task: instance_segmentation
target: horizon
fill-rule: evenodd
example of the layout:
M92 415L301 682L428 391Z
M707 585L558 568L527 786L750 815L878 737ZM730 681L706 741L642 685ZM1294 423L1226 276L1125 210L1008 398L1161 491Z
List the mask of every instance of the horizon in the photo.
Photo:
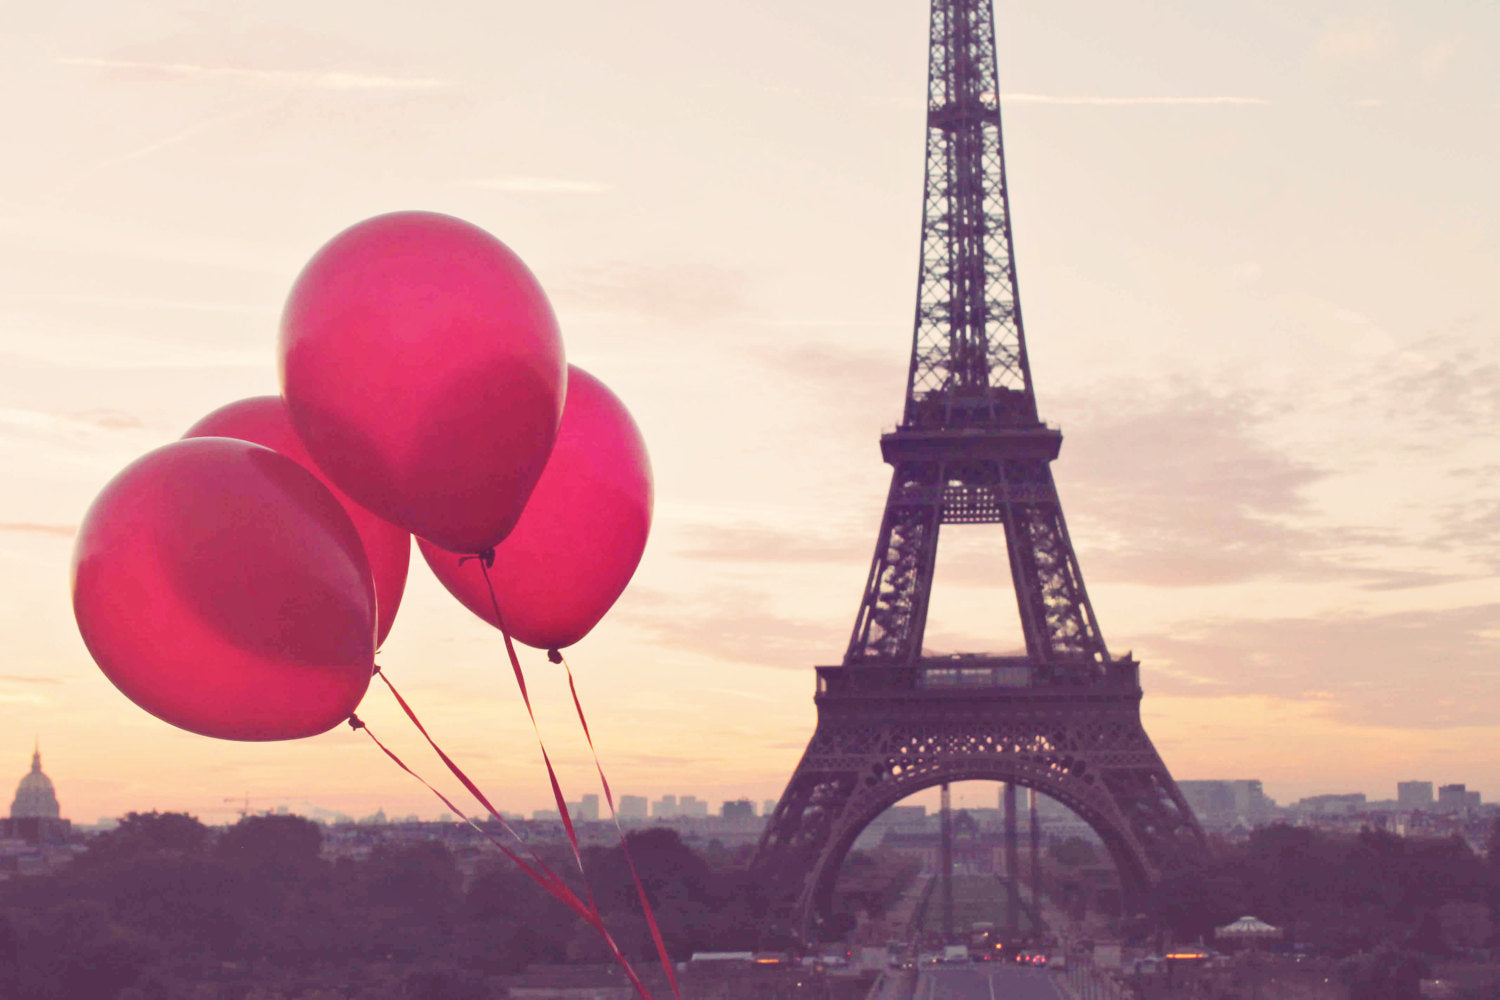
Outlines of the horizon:
M385 810L379 803L372 811L362 815L325 807L315 802L294 800L281 801L273 794L248 801L256 804L253 809L248 806L245 799L227 799L220 807L203 810L163 810L141 807L127 809L118 814L86 820L69 816L66 806L62 807L63 818L71 820L75 826L97 827L119 819L128 812L186 812L213 826L231 824L235 819L205 819L205 817L239 817L278 814L282 811L323 823L344 822L331 817L342 816L353 822L362 822ZM723 805L732 802L751 802L756 820L769 817L762 807L774 799L758 799L748 795L711 799L697 798L697 793L677 791L643 796L653 808L664 795L674 795L679 804L685 796L706 804L709 810L706 817L673 816L667 817L648 816L646 821L704 818L718 818ZM999 782L964 781L953 783L953 809L958 810L999 810L999 803L981 804L965 801L965 797L978 794L978 786L997 796L1002 786ZM1348 789L1316 791L1291 799L1283 799L1262 787L1264 792L1279 809L1290 808L1303 799L1332 795L1362 794L1371 803L1395 802L1396 781L1389 785L1393 793L1389 798L1365 789ZM439 802L428 809L390 810L391 815L400 814L399 822L413 816L424 822L444 821L440 817L447 816L451 822L462 822ZM933 787L914 794L898 802L898 806L922 805L931 815L938 807L939 790ZM523 810L500 810L509 817L532 821L537 813L557 812L551 803L538 808ZM1496 806L1500 804L1483 798L1483 790L1468 786L1466 782L1430 780L1434 793L1446 785L1462 785L1470 792L1480 791L1483 806ZM1260 780L1252 778L1178 778L1178 782L1213 781L1235 782ZM620 806L623 798L637 794L612 785L616 806ZM608 822L608 805L601 800L600 822ZM585 791L578 798L592 796L598 800L600 793ZM1399 781L1429 782L1427 778L1406 778ZM578 806L578 800L568 802L570 811ZM59 793L59 803L66 802L65 793ZM470 814L482 819L477 811ZM45 759L42 770L46 773Z

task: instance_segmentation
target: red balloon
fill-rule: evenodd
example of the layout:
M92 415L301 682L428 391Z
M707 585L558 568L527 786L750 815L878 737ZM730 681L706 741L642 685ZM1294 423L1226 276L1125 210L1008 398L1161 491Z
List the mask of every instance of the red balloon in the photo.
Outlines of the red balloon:
M73 605L78 626L90 653L109 679L138 706L175 726L207 736L250 741L293 739L323 732L347 718L360 701L373 674L376 611L373 582L358 534L336 499L310 472L275 451L244 441L215 437L178 441L147 453L116 476L93 502L76 538L72 570Z
M543 650L574 644L592 629L624 590L640 560L648 537L653 505L653 482L644 440L626 408L606 386L576 366L569 366L568 391L561 425L552 455L515 530L497 547L490 575L506 629L516 640ZM470 610L499 627L479 560L461 558L419 537L418 547L440 581Z
M343 231L320 250L298 276L284 310L281 332L281 385L295 428L320 469L350 497L379 516L456 552L482 552L506 536L517 520L550 454L561 413L566 377L562 340L545 293L519 258L490 234L464 221L434 213L404 212L374 217Z
M358 533L371 568L377 601L377 647L387 637L400 604L408 572L410 556L410 537L407 531L376 516L358 505L329 481L307 452L291 423L282 399L274 395L244 399L220 408L196 423L185 433L184 438L215 436L235 438L265 446L291 459L318 477L340 502Z

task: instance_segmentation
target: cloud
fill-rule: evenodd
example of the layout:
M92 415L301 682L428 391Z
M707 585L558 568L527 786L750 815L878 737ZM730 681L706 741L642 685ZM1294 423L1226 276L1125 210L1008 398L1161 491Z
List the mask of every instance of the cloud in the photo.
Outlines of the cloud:
M177 80L244 83L286 89L309 89L331 91L428 91L452 87L455 81L443 78L419 76L399 76L331 70L297 69L267 69L232 65L169 61L149 61L91 57L63 57L57 60L63 65L111 70L125 78L147 81Z
M1450 433L1460 429L1490 428L1500 424L1500 359L1490 344L1478 347L1450 334L1427 338L1406 350L1390 352L1372 360L1367 369L1357 375L1361 388L1352 401L1364 412L1376 412L1393 424L1428 435L1433 432Z
M671 266L616 262L567 271L548 281L549 296L558 307L628 317L653 323L689 326L717 324L743 316L749 311L744 274L698 261Z
M261 105L251 108L210 116L199 120L152 141L103 160L89 169L70 179L68 183L54 191L54 195L69 190L83 180L115 166L146 157L159 151L182 143L203 133L225 125L233 124L264 113L267 109Z
M1367 487L1361 478L1387 466L1392 449L1408 448L1423 461L1435 460L1434 481L1447 475L1431 442L1451 438L1455 427L1494 426L1500 419L1500 367L1458 352L1433 363L1385 353L1359 373L1322 372L1316 385L1290 385L1271 392L1216 389L1189 381L1172 382L1143 393L1136 387L1097 385L1055 400L1051 412L1062 415L1066 441L1055 473L1087 578L1160 586L1215 585L1255 580L1344 581L1373 592L1427 587L1475 577L1474 556L1500 566L1500 508L1493 486L1466 489L1461 506L1427 509L1425 518L1396 517L1393 499L1386 522L1366 526L1332 520L1313 497ZM1311 400L1320 400L1343 438L1312 449L1276 442L1276 421L1305 410ZM1443 557L1443 553L1470 557L1469 567Z
M53 677L37 676L5 675L0 675L0 683L40 685L58 685L64 683L61 679Z
M874 538L850 535L815 535L762 524L742 523L733 525L695 525L684 528L687 542L677 553L687 558L713 562L748 564L848 564L867 560Z
M1313 49L1316 56L1325 61L1339 63L1366 63L1375 61L1393 52L1397 42L1395 30L1390 21L1383 19L1352 20L1336 19L1326 23L1323 31L1314 42Z
M105 337L61 337L46 333L17 338L0 348L0 358L35 365L75 370L112 371L196 371L220 369L263 369L266 364L265 348L244 348L222 347L209 343L169 343L153 338L116 333ZM11 423L7 415L15 411L0 411L0 424Z
M100 432L108 433L146 429L145 423L136 416L118 410L102 409L61 414L29 409L0 409L0 434L23 435L32 437L77 439L83 437L98 437Z
M1419 72L1426 78L1431 79L1441 74L1457 51L1456 42L1449 40L1439 40L1423 47L1417 54L1416 61Z
M1309 509L1302 492L1329 472L1286 454L1258 439L1259 403L1248 394L1220 393L1181 382L1147 397L1097 386L1085 397L1063 402L1062 410L1073 409L1058 473L1065 512L1090 526L1087 532L1074 531L1075 541L1086 541L1085 573L1089 578L1169 586L1227 583L1274 575L1325 576L1338 574L1319 553L1334 539L1297 522Z
M570 194L596 194L611 190L611 186L603 182L556 178L520 176L469 179L457 182L459 186L510 193Z
M0 295L0 301L9 301L20 305L41 304L75 305L108 309L136 309L149 311L168 310L249 315L261 315L274 311L266 306L239 302L208 299L186 299L152 296L140 296L69 292L46 293L42 292L14 292Z
M65 538L73 538L77 533L78 527L74 525L69 525L27 522L0 522L0 532L34 534Z
M909 355L898 351L870 350L833 342L820 342L812 332L793 337L778 335L774 341L745 344L747 359L764 367L778 383L787 386L798 399L821 410L822 444L860 440L862 448L869 448L881 427L894 425L899 420L904 397ZM877 331L888 324L871 323Z
M70 419L88 423L105 430L132 430L143 429L146 425L139 417L122 411L107 409L96 409L71 415Z
M717 588L686 599L681 594L650 591L638 586L630 590L630 600L617 607L612 617L621 623L645 632L651 644L681 650L723 661L758 666L800 669L839 661L848 639L848 622L813 621L791 617L772 611L765 593L741 587Z
M1428 544L1434 549L1458 553L1477 559L1489 568L1492 573L1500 573L1500 497L1490 488L1461 502L1438 509L1435 519L1437 530L1429 537Z
M1273 104L1269 99L1257 97L1220 95L1214 96L1110 96L1088 95L1049 95L1023 92L1002 94L1002 102L1005 106L1028 104L1045 105L1110 106L1259 106Z
M1335 615L1311 618L1221 620L1184 624L1169 631L1127 637L1143 664L1147 691L1169 694L1202 693L1206 684L1219 694L1265 694L1276 698L1323 701L1330 715L1359 724L1423 729L1462 725L1487 725L1493 722L1500 671L1500 603L1444 609L1407 611L1376 615Z

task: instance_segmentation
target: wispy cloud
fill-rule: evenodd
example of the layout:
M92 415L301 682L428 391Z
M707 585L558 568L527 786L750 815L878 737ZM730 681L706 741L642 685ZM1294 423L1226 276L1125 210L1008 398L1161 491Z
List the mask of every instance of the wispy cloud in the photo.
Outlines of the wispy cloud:
M60 679L55 677L12 675L0 675L0 683L39 685L58 685L64 682Z
M100 431L109 432L142 430L146 425L139 417L122 411L109 409L95 409L70 413L55 413L32 409L0 408L0 431L6 431L36 434L67 435L93 434Z
M626 316L656 324L693 325L719 323L745 316L749 310L745 274L699 261L686 261L673 265L652 265L629 262L618 262L563 272L548 282L549 295L559 309L574 308L595 313Z
M598 181L526 176L483 178L468 179L458 182L460 186L509 193L564 194L593 194L606 192L611 189L610 185Z
M77 532L77 526L69 525L27 522L0 522L0 532L38 534L66 538L72 538Z
M262 113L266 109L259 106L211 116L192 123L157 139L131 149L114 157L109 158L96 165L88 174L146 157L163 149L170 148L218 127L238 122Z
M150 311L171 310L248 315L274 314L275 307L267 305L205 299L188 299L147 296L114 295L77 292L27 292L0 293L0 303L8 302L20 305L42 304L73 305L111 309L136 309Z
M1356 723L1428 728L1491 723L1500 639L1500 605L1487 605L1364 616L1342 615L1301 619L1232 620L1186 623L1167 632L1125 637L1143 661L1151 691L1170 693L1200 693L1204 680L1231 693L1252 693L1292 699L1318 699L1328 703L1330 714Z
M847 624L842 620L814 620L788 617L772 610L767 595L751 588L735 587L708 590L687 601L675 594L648 591L636 586L615 613L617 619L645 633L653 644L716 659L758 666L803 669L816 662L828 662L829 655L837 656L847 639Z
M293 89L312 89L336 91L427 91L452 87L454 80L421 76L401 76L333 70L297 69L270 69L185 62L145 61L93 57L62 57L57 61L63 65L116 71L142 79L169 79L234 82Z
M135 415L118 410L104 409L96 409L70 415L70 419L79 420L105 430L138 430L145 428L145 422Z
M734 525L697 525L686 528L687 543L679 554L691 559L719 563L772 565L793 564L838 564L857 563L868 556L868 537L848 535L839 537L828 534L809 538L807 533L761 524L741 523Z
M1001 96L1004 105L1026 104L1100 106L1211 106L1215 105L1246 106L1270 105L1274 103L1268 99L1259 97L1222 95L1208 96L1110 96L1088 95L1054 95L1031 93L1008 93Z
M1332 19L1328 23L1313 45L1314 53L1321 59L1331 62L1368 62L1381 58L1394 50L1397 40L1395 29L1389 21L1384 19Z

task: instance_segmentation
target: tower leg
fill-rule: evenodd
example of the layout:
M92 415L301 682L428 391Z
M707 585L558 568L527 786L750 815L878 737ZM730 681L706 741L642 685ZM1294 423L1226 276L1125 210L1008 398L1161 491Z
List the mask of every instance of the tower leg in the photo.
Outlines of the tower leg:
M1012 782L1005 782L1003 795L1004 848L1007 882L1006 899L1006 930L1007 940L1015 940L1020 934L1019 871L1016 810L1017 804L1017 786Z
M1041 906L1040 897L1041 893L1040 862L1040 836L1038 806L1038 795L1035 789L1028 789L1028 806L1030 833L1031 903L1032 921L1033 929L1039 931L1042 925Z
M940 879L944 943L951 943L954 938L954 930L952 833L950 787L945 783L941 786L940 809Z

